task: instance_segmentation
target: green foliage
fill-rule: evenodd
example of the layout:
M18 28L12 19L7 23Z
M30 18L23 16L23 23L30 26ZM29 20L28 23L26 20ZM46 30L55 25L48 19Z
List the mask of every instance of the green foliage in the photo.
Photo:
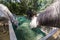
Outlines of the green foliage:
M11 0L10 0L6 2L1 0L0 3L2 3L7 6L8 6L8 7L12 13L19 15L27 14L26 13L26 11L30 8L34 11L38 12L39 11L44 10L47 6L51 4L53 0L20 0L20 2L11 2Z
M53 0L38 0L38 11L42 11L43 10L52 3L53 3Z

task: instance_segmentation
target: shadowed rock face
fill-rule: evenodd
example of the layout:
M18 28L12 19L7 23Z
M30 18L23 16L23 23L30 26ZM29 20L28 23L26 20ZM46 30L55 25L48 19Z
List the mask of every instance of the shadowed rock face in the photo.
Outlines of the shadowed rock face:
M9 30L8 19L4 17L0 17L0 40L9 40L10 39L9 36Z
M54 3L48 7L42 12L41 12L37 18L37 21L39 25L46 26L52 26L59 27L60 29L59 25L60 27L60 1L59 3L58 1Z

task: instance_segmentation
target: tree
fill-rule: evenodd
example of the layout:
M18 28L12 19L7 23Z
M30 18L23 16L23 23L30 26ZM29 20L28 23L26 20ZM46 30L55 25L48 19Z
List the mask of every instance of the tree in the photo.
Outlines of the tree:
M31 8L31 10L32 10L37 12L43 10L54 1L52 0L20 0L20 2L19 2L15 0L14 1L10 0L6 1L8 0L4 1L1 0L0 3L2 3L8 7L12 13L19 15L22 15L27 13L25 12Z

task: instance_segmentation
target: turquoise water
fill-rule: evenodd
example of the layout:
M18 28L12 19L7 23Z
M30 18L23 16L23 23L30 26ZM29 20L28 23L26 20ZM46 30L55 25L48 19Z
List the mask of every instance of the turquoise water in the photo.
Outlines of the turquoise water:
M29 22L30 24L30 20L29 20L25 17L24 16L21 16L16 18L18 20L19 24L18 28L15 30L16 36L18 40L37 40L45 36L45 32L44 34L40 29L41 28L30 29Z

